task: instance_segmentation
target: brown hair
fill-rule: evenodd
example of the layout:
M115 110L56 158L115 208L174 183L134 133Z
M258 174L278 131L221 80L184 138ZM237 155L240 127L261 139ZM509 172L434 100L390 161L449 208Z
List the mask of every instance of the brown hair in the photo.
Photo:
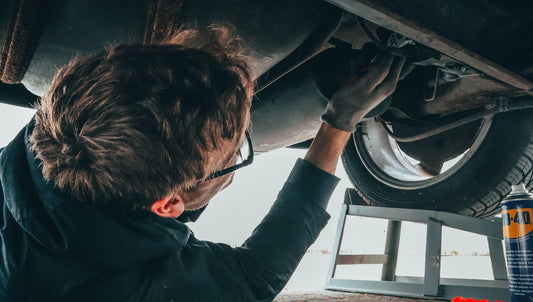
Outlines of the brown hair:
M232 140L243 132L246 125L254 83L239 40L225 27L212 26L207 33L200 34L193 30L181 31L156 45L124 45L114 46L92 55L75 59L57 73L51 89L43 96L36 115L36 125L31 138L32 147L41 161L44 178L76 199L98 203L123 204L132 209L145 208L164 196L186 191L194 187L198 181L208 176L212 169L207 164L208 154L223 140Z

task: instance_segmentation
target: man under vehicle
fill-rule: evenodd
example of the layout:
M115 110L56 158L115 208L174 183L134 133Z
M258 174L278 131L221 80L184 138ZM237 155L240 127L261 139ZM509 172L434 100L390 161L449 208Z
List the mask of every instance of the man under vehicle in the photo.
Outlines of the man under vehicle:
M268 214L242 246L236 248L196 239L182 221L193 220L215 194L230 184L235 170L247 162L244 153L251 148L247 135L253 86L249 69L237 40L225 28L213 28L208 37L200 39L193 31L185 31L158 45L126 45L111 47L97 54L76 59L59 71L50 90L42 99L35 117L0 154L0 180L2 184L3 210L1 235L3 260L0 264L0 301L270 301L281 291L307 249L314 241L329 218L325 208L338 179L333 176L339 157L355 126L373 108L394 91L404 60L386 55L377 56L366 73L350 81L333 96L323 117L323 123L305 157L298 161Z

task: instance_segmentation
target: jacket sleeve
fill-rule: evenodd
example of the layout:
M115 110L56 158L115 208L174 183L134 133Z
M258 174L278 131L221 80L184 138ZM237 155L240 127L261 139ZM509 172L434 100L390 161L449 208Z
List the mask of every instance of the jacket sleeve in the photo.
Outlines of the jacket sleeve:
M0 201L2 204L3 205L4 200L3 193L2 184L0 179ZM5 148L6 147L2 147L1 149L0 147L0 157L1 157L3 152Z
M172 296L189 301L270 301L282 290L308 248L316 239L330 217L324 209L338 181L336 177L303 160L298 160L292 172L269 212L241 247L233 248L227 245L197 240L192 234L187 244L174 256L169 258L161 271L154 274L159 276L150 287L158 287L157 298ZM182 276L181 280L175 282L176 276Z
M272 299L282 290L309 247L316 239L331 216L324 210L339 179L303 160L298 160L292 172L271 209L267 215L242 246L235 250L242 268L252 289L258 300L264 299L268 300Z

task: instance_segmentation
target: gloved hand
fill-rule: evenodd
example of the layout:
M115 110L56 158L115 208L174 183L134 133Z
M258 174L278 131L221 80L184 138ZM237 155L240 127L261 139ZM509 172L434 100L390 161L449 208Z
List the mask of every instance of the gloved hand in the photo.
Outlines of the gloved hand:
M325 114L322 116L322 120L331 126L338 129L351 132L355 131L356 124L361 121L366 114L379 104L393 92L396 88L397 81L406 58L394 57L388 54L383 53L376 56L369 66L366 73L352 77L341 89L334 94L327 106Z

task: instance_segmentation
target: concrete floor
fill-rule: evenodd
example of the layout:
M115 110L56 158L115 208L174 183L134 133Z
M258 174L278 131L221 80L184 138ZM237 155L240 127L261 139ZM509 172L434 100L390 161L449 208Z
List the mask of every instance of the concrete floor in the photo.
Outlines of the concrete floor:
M309 292L296 292L282 293L276 297L274 301L281 302L311 301L317 302L320 301L326 301L353 302L357 301L358 302L435 302L450 301L448 300L424 299L379 295L372 294L352 293L329 291L323 290L325 291Z

